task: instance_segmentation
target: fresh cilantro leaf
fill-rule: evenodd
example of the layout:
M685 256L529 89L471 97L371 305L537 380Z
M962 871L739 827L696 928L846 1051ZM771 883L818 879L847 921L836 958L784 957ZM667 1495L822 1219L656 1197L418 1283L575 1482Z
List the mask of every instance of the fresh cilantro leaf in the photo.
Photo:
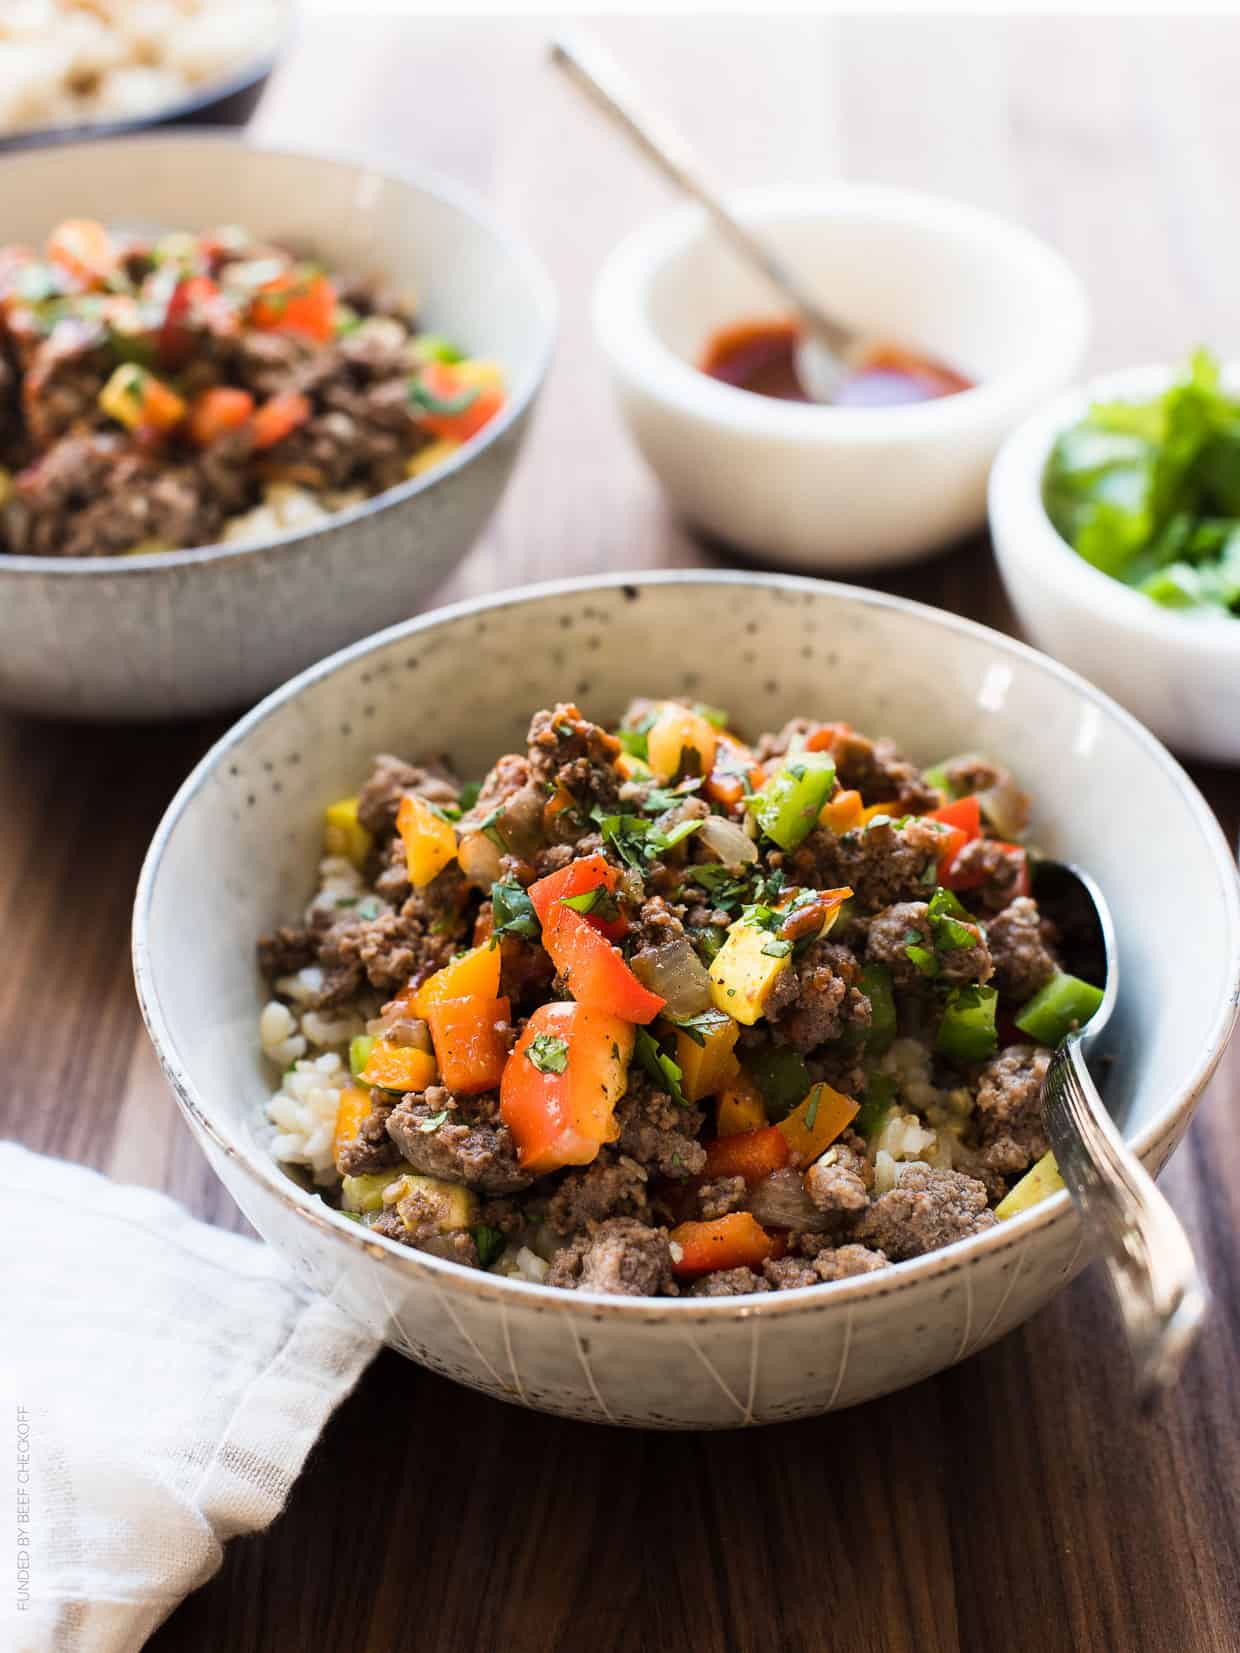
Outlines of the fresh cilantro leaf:
M561 1074L565 1072L568 1060L568 1045L564 1039L548 1034L537 1034L524 1053L535 1069L543 1073Z
M698 1045L704 1047L707 1034L722 1024L731 1020L724 1013L712 1008L685 1018L666 1017Z
M473 1227L470 1231L476 1246L480 1266L486 1268L495 1261L505 1248L505 1235L499 1230L486 1224L480 1224Z
M794 944L791 940L778 937L773 937L764 944L761 950L763 955L779 958L788 956L793 950Z
M448 1110L442 1110L418 1122L417 1130L424 1134L429 1134L438 1130L448 1118Z
M683 1074L679 1065L661 1049L657 1041L646 1028L639 1026L636 1030L635 1055L643 1068L659 1088L666 1091L678 1105L689 1106L681 1085Z
M532 940L538 939L541 931L536 912L528 893L514 877L492 883L491 891L493 923L492 936L512 935Z
M459 797L460 811L465 813L472 809L477 802L481 789L481 783L477 781L471 781L466 783L461 787Z

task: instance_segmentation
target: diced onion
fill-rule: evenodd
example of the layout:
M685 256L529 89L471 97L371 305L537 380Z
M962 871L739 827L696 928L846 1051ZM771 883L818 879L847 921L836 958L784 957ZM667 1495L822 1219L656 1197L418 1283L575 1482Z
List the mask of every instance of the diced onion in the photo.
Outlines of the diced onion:
M737 867L758 862L758 851L755 842L735 823L720 816L712 815L704 820L698 832L698 840L727 867Z
M1027 826L1029 817L1029 800L1010 775L1006 775L998 784L977 794L979 807L989 823L1002 839L1011 841L1019 838Z
M466 878L472 883L488 891L492 883L501 880L500 849L483 832L469 832L462 836L459 843L457 855L458 862Z
M399 1010L388 1016L382 1016L366 1023L367 1034L385 1039L388 1043L399 1046L410 1046L429 1052L433 1049L427 1022L405 1015Z
M695 1015L709 1008L711 1001L709 978L705 967L687 939L679 937L657 948L639 953L630 961L633 972L648 989L666 1000L668 1014L676 1020Z
M829 1226L826 1215L815 1206L805 1190L801 1172L790 1167L773 1172L756 1183L749 1194L749 1208L758 1222L764 1226L801 1231L822 1232Z

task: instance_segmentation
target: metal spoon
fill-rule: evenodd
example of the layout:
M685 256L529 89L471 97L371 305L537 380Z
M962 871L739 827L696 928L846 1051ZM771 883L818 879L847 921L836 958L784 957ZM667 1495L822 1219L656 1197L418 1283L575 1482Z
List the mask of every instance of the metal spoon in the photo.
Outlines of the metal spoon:
M1118 992L1118 963L1114 926L1104 896L1090 877L1074 866L1050 861L1037 863L1034 888L1040 908L1060 926L1070 962L1085 979L1102 980L1105 998L1088 1023L1062 1040L1051 1061L1043 1092L1043 1110L1050 1142L1064 1182L1107 1267L1134 1362L1139 1402L1146 1408L1175 1380L1208 1312L1209 1296L1182 1225L1146 1170L1124 1143L1106 1109L1085 1061L1112 1014Z
M676 187L703 206L734 249L776 288L797 315L802 327L796 353L796 375L807 395L815 402L835 402L842 385L860 361L864 342L859 334L827 314L773 248L734 217L715 190L702 179L696 159L679 135L645 112L639 114L635 97L616 65L597 47L559 38L550 43L550 58Z

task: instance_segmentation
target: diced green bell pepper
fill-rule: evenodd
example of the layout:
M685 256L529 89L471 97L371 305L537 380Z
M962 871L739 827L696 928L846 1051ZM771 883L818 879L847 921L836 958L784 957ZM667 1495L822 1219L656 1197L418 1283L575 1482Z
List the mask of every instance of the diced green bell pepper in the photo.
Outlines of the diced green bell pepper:
M803 1100L812 1088L813 1082L802 1058L793 1047L772 1044L745 1059L745 1067L762 1094L771 1123L780 1121Z
M890 971L884 964L869 963L862 968L859 984L860 990L869 998L871 1006L871 1019L865 1040L866 1048L875 1055L882 1055L894 1041L897 1031L897 1015Z
M341 1200L344 1210L349 1213L373 1213L383 1209L383 1190L401 1177L401 1168L395 1168L353 1176L343 1176L341 1188Z
M983 1060L995 1050L997 1043L995 1020L997 993L994 988L974 986L956 987L949 993L935 1040L935 1050L953 1062L970 1063Z
M376 1039L372 1036L358 1035L351 1039L349 1057L351 1074L355 1078L359 1077L366 1067Z
M764 833L782 849L789 850L801 843L813 829L834 786L836 765L827 755L818 753L801 753L767 781L748 803Z
M1037 1042L1054 1047L1075 1028L1085 1025L1096 1012L1104 996L1101 989L1065 972L1058 972L1024 1005L1015 1017L1015 1026Z
M867 1139L880 1130L894 1102L898 1087L895 1076L872 1069L868 1072L865 1096L852 1123L852 1129L858 1134Z

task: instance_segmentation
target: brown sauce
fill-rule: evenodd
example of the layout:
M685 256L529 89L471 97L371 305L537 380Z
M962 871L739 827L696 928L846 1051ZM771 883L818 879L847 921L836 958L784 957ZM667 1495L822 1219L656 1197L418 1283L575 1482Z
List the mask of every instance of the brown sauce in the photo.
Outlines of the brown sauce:
M794 319L737 322L714 332L698 365L701 371L725 383L769 398L809 403L810 399L796 375L796 348L801 329ZM850 407L874 407L926 402L974 388L971 380L943 364L892 344L879 344L872 347L859 367L845 380L834 405Z

